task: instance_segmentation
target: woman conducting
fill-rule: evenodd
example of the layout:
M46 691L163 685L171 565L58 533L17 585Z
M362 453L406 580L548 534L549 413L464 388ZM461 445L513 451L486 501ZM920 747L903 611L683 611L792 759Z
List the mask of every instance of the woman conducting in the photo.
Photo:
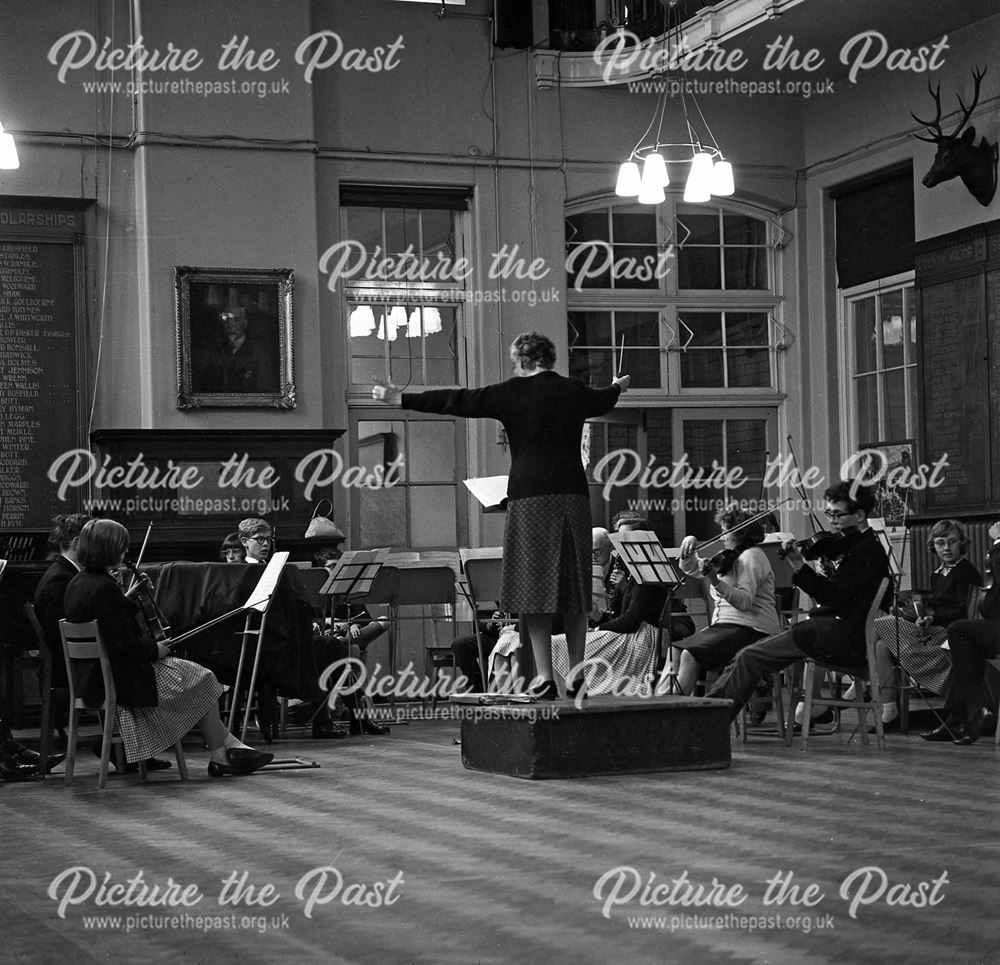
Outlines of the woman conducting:
M128 529L112 519L93 519L84 526L78 540L77 558L84 569L69 582L65 597L66 620L75 623L96 620L110 660L118 704L117 722L128 762L144 760L174 745L197 723L210 750L209 776L248 774L273 760L273 755L252 749L229 733L219 717L218 699L224 690L211 672L192 662L171 656L167 643L153 641L137 621L138 607L123 591L110 572L122 565L129 543ZM90 693L83 696L99 701L103 695Z
M511 451L500 609L522 615L530 638L537 676L533 693L540 699L553 699L559 695L553 676L551 653L552 617L563 614L571 669L583 661L588 612L591 608L591 519L587 480L581 458L581 439L584 422L613 410L630 377L615 377L610 386L597 390L552 371L556 358L555 346L546 336L531 331L517 336L509 349L514 378L475 390L462 389L403 392L393 384L374 386L374 399L413 410L473 418L493 418L504 424ZM568 694L575 695L578 680L568 680Z

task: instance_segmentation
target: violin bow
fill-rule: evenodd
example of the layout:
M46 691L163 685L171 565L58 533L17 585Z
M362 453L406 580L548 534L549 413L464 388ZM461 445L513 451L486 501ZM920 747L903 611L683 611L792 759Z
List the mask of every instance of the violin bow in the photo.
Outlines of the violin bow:
M802 500L804 506L809 505L809 516L814 529L814 534L823 531L823 526L819 522L812 508L812 504L805 491L802 481L801 472L795 451L793 447L791 434L789 434L786 439L798 481L793 485Z
M138 576L138 570L145 552L150 538L153 523L151 520L148 525L146 533L136 561L134 565L132 578L126 593L131 592L137 582Z
M726 536L743 528L762 518L772 512L777 507L791 501L791 497L786 497L776 502L773 506L769 506L745 520L711 538L696 544L695 547L696 550L722 539Z

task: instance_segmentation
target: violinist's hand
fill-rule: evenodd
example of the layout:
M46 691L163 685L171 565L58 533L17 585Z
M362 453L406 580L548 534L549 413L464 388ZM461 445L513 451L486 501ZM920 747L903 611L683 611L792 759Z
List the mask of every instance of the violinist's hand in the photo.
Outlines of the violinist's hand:
M930 616L923 616L916 619L915 623L921 638L925 637L929 634L933 618Z
M167 642L161 641L157 643L158 653L158 660L172 655L172 651Z
M401 391L399 387L390 382L386 382L381 380L376 380L371 393L374 400L382 402L387 405L394 406L399 403L401 396Z
M680 560L686 560L695 552L697 542L694 536L686 536L680 545Z
M788 541L781 545L785 554L785 558L794 571L797 572L804 566L805 560L800 548L796 546L794 541Z
M630 382L630 376L628 375L614 377L611 384L619 386L621 395L627 392Z

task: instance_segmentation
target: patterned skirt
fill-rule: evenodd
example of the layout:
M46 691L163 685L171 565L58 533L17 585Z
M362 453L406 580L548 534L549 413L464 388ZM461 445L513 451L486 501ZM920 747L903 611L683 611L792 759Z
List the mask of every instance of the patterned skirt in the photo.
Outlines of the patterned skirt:
M501 595L501 609L522 614L545 613L549 614L586 613L591 609L592 536L589 497L575 494L554 494L511 500L508 504L504 541Z
M899 619L898 662L921 688L946 697L950 689L952 662L950 650L942 649L941 645L947 637L946 627L932 626L927 637L921 638L915 624L905 619ZM877 637L888 649L895 661L897 655L896 619L892 617L878 617L874 622Z
M157 661L153 665L157 688L158 703L156 707L131 708L118 705L117 723L123 742L127 763L148 759L174 745L210 710L216 709L224 689L212 672L197 664L180 658L169 657Z
M626 695L636 692L655 671L657 629L644 621L636 632L623 634L611 631L591 630L587 632L584 658L587 663L584 673L588 683L587 692L595 695L612 693ZM566 679L571 669L565 635L560 634L552 637L552 663L556 677Z

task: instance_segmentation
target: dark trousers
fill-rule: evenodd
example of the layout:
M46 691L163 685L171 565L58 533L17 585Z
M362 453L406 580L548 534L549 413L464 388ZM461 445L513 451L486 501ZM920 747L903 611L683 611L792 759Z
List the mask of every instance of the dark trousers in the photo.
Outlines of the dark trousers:
M984 682L988 660L1000 655L1000 621L963 619L950 624L948 628L948 639L953 663L951 691L945 705L959 718L975 708L988 705Z
M479 654L475 633L459 636L453 641L452 648L458 670L468 679L472 692L481 692L485 691L479 665ZM497 642L498 634L491 630L481 630L485 658L488 658L490 652Z
M732 624L716 624L705 628L673 645L690 653L700 667L706 670L718 670L729 664L743 648L761 639L764 635L750 627Z
M706 697L723 698L735 701L731 716L735 718L753 693L758 679L809 657L837 666L860 666L857 643L845 630L843 622L834 617L820 616L797 623L791 630L765 638L742 649L720 675L707 693Z

